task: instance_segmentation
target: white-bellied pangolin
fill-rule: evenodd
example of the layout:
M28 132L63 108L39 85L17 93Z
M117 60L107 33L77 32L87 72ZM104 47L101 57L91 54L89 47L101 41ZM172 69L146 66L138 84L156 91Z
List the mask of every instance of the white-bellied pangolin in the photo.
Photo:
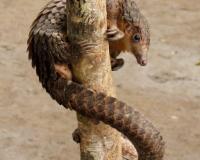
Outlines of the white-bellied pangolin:
M66 0L51 0L39 14L35 21L34 21L29 35L28 46L29 57L32 61L32 66L36 68L36 72L42 85L54 100L66 107L74 110L83 115L103 122L111 126L124 134L135 146L138 152L139 160L162 160L164 152L164 142L158 130L137 111L131 107L113 97L106 96L104 93L100 93L87 88L86 88L74 79L71 69L71 65L75 59L81 56L77 53L70 53L70 43L66 34ZM123 59L119 59L115 58L120 54L121 51L128 51L134 54L139 64L144 65L146 64L146 56L150 41L148 23L140 12L133 0L107 0L108 26L106 36L109 41L110 53L112 65L112 69L120 68L124 63Z

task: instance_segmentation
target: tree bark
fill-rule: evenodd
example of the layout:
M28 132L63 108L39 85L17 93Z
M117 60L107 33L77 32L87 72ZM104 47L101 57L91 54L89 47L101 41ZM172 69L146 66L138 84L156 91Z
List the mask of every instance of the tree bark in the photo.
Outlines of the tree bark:
M112 83L110 60L108 43L105 39L104 35L107 27L106 0L67 0L67 33L69 40L73 45L72 50L74 55L79 54L74 52L80 52L81 56L73 63L72 67L73 71L73 75L77 81L89 88L91 88L99 92L103 92L111 96L115 96L114 89ZM81 141L80 146L81 156L81 160L122 160L122 153L121 134L117 131L109 126L101 122L95 122L94 120L78 115L78 126L80 130L81 134Z

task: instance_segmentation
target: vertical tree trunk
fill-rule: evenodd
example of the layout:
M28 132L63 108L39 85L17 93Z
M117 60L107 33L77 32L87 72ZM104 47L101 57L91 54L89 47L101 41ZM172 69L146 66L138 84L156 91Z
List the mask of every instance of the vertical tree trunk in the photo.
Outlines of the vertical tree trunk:
M77 80L86 86L100 92L100 91L105 93L109 95L116 96L112 84L111 70L108 43L105 40L104 34L107 28L106 0L67 0L67 33L71 42L75 46L71 48L73 49L75 55L75 52L81 52L82 56L76 61L74 63L72 67L73 69L73 73ZM81 155L81 160L121 160L122 158L121 134L114 129L102 123L97 124L94 120L78 115L78 126L80 130L81 134L81 141L80 145Z

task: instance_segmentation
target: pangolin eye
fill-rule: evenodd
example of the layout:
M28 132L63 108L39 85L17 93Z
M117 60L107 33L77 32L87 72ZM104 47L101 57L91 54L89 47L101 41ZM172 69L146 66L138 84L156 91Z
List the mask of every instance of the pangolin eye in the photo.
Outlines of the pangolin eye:
M139 43L137 42L140 42L141 38L140 34L135 34L135 36L134 34L132 38L133 42Z

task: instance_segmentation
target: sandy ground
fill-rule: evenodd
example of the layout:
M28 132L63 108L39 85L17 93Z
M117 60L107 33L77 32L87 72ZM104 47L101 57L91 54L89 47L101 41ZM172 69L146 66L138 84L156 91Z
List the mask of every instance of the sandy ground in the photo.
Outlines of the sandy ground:
M199 0L170 0L166 1L162 0L136 0L150 22L152 34L152 43L150 51L150 61L148 66L144 68L138 66L132 56L125 56L126 62L125 67L113 75L119 98L131 105L137 108L160 129L167 143L166 155L165 160L199 160L200 152L200 68L195 65L200 58L200 5ZM41 87L33 69L27 59L26 46L27 34L31 23L36 15L47 0L37 0L33 1L23 0L0 0L0 97L0 160L67 160L71 159L75 160L79 160L79 146L74 143L71 138L71 133L76 127L76 122L75 113L64 109L56 104Z

